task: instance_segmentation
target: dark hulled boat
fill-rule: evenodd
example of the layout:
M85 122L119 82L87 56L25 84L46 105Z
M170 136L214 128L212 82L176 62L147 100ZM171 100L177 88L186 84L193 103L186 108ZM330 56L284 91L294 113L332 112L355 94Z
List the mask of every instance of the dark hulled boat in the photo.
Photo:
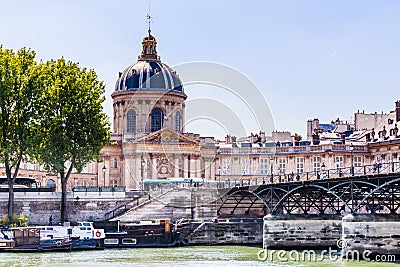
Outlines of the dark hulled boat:
M118 223L117 228L112 229L104 227L106 231L105 233L104 246L107 248L115 248L122 247L126 248L135 247L169 247L182 245L182 244L179 238L179 234L169 220L156 220L152 221L142 221L134 223L125 224L119 227Z

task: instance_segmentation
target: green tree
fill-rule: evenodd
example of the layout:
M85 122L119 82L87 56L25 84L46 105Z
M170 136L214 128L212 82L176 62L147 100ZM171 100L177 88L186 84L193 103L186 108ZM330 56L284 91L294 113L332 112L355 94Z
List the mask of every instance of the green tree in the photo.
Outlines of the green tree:
M44 90L43 96L40 100L41 118L35 125L35 139L38 146L33 152L36 159L48 170L60 174L62 190L61 209L61 218L63 222L68 221L67 202L67 182L74 167L79 173L90 162L99 159L101 148L109 142L109 125L107 116L103 111L102 103L105 99L105 87L103 82L99 81L96 72L80 67L78 63L73 63L62 58L57 60L51 60L41 65L43 76L42 81Z
M14 207L14 184L18 174L21 162L25 160L28 161L27 152L34 144L32 142L31 128L32 122L36 120L38 114L35 109L35 104L40 93L40 89L37 85L39 74L37 70L37 64L35 61L35 52L29 49L22 48L16 52L11 49L4 49L0 45L0 162L4 163L7 178L9 186L8 213L9 219L13 215Z

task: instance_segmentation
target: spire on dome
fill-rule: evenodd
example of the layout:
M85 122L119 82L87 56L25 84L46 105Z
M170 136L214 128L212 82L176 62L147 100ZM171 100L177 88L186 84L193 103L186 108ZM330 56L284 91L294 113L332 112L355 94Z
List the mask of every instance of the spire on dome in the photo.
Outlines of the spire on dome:
M154 60L159 61L159 60L156 48L157 43L155 38L151 35L151 30L150 26L151 22L151 18L150 11L149 12L146 16L147 21L149 25L148 32L148 36L143 37L142 46L142 51L140 57L139 55L139 60Z

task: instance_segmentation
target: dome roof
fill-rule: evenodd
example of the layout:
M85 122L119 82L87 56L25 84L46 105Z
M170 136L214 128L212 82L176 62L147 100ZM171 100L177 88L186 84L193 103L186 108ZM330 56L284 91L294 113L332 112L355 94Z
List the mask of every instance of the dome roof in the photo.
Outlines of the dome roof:
M152 90L171 90L183 93L183 88L182 83L176 72L172 70L169 66L159 61L153 60L139 60L132 65L128 67L122 72L119 73L119 77L116 82L115 91L130 91L151 89Z
M143 38L142 45L142 51L137 61L122 72L120 72L115 87L115 92L128 91L146 90L155 91L171 91L184 94L184 88L178 74L167 65L161 62L157 54L156 46L157 44L156 40L151 34L150 28L148 31L148 35Z

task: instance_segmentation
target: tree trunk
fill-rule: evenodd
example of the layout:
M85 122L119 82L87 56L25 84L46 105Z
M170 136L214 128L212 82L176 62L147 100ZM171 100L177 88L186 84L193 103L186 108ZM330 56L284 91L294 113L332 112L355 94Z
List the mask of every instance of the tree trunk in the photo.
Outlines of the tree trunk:
M8 183L9 190L8 205L8 225L12 224L11 223L12 216L14 213L14 187L13 187L16 180L19 169L20 163L21 163L22 155L18 160L14 170L14 172L12 175L12 169L8 160L5 161L5 167L6 175Z
M9 189L8 206L8 225L12 224L11 223L12 216L14 212L14 192L13 183L9 183Z
M67 178L64 173L60 173L61 179L62 194L61 201L61 222L67 222L68 220L67 201Z
M8 195L8 225L12 224L11 223L12 216L14 212L14 187L13 189L14 182L11 175L11 171L9 166L7 162L6 165L6 175L8 183L9 190Z
M63 222L67 222L68 220L67 200L67 183L73 168L73 164L71 164L66 174L64 172L60 173L61 181L62 192L61 207L61 221Z

